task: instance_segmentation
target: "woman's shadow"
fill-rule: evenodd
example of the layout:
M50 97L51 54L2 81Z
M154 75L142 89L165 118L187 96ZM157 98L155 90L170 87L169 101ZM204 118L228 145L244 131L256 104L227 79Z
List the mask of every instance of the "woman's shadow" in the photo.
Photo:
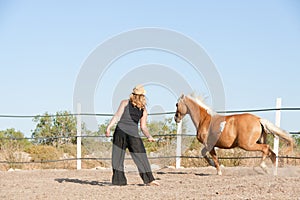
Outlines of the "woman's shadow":
M56 178L58 179L53 179L56 181L60 183L66 182L82 184L97 186L97 185L100 186L115 186L117 185L113 185L111 182L103 181L92 181L76 179L64 178ZM147 184L128 184L129 185L144 186Z
M106 186L112 186L111 182L109 182L103 181L105 182L99 181L94 181L82 180L78 179L62 178L58 178L54 180L60 183L67 182L82 184L91 185Z

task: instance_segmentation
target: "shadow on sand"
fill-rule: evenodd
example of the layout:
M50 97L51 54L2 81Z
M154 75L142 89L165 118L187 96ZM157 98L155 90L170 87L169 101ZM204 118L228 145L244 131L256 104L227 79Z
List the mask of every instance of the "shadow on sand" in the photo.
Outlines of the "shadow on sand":
M176 172L155 172L158 174L162 174L160 175L167 174L178 174L176 175L185 174L195 174L197 176L211 176L211 174L200 173L196 173L186 172L174 171Z
M106 181L96 181L82 180L78 179L62 178L56 178L58 179L53 179L56 181L60 183L66 182L73 183L88 185L99 186L120 186L118 185L114 185L110 182ZM146 186L146 184L126 184L128 185L127 186L132 185L137 186ZM127 185L120 185L121 186L126 186Z
M54 180L60 183L67 182L82 184L91 185L106 186L112 186L111 182L107 182L95 181L82 180L78 179L62 178L58 178Z

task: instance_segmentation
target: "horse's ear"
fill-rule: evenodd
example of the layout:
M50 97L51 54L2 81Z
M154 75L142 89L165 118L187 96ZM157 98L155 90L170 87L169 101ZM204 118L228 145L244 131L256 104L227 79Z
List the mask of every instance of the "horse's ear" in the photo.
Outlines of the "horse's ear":
M184 94L180 94L182 95L178 98L178 102L182 99L184 98Z

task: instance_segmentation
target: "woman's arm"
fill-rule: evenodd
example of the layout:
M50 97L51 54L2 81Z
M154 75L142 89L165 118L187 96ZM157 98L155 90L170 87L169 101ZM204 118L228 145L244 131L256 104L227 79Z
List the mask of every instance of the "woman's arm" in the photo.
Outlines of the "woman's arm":
M147 111L148 110L144 109L142 119L141 117L140 123L140 127L143 133L148 139L148 141L152 142L155 141L152 136L151 136L149 132L146 123L147 125Z
M121 101L121 102L117 111L112 118L109 124L106 129L106 134L105 132L106 137L109 137L110 135L110 130L120 119L124 111L124 109L127 105L128 104L128 100L125 100Z

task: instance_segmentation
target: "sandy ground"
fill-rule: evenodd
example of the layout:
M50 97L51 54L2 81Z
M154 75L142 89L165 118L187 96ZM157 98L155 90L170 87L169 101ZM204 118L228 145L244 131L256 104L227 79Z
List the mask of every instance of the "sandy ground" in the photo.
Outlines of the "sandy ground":
M127 172L128 186L115 186L111 185L111 169L89 170L41 170L0 172L0 199L99 199L103 200L107 199L111 200L116 199L162 199L166 200L173 199L264 199L300 199L300 167L287 167L278 169L278 177L271 174L264 174L260 168L256 167L235 167L223 169L223 176L217 176L214 168L210 167L205 167L201 168L178 169L170 168L154 170L154 174L161 186L144 186L139 176L136 172Z

